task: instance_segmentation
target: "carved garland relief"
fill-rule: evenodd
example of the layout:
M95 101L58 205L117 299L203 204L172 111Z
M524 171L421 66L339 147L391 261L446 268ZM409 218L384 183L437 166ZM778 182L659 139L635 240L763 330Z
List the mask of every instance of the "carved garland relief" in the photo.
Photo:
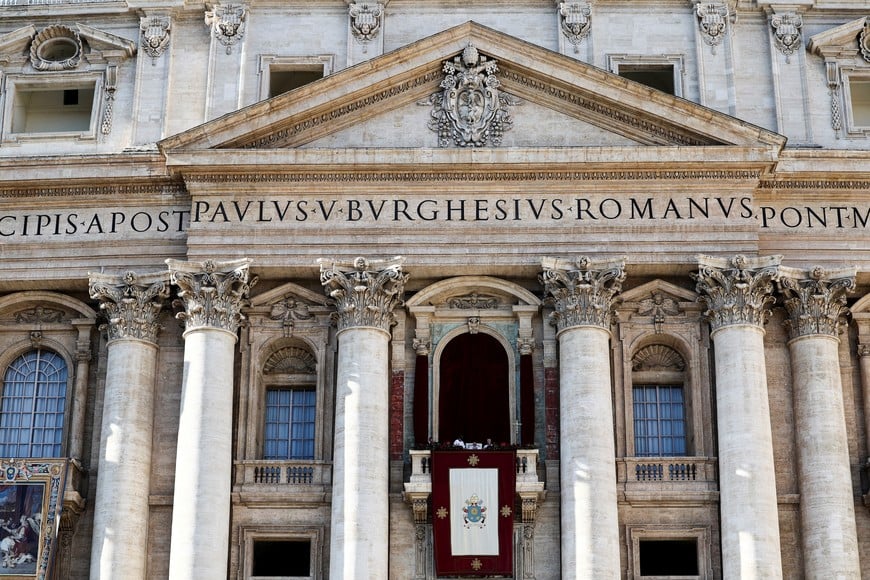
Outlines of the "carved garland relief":
M580 44L589 34L591 30L591 5L587 2L559 2L559 9L560 27L568 42L574 46L574 52L578 53Z
M152 58L152 62L162 55L169 44L171 23L169 17L157 16L152 17L143 17L140 23L140 28L142 39L141 46L142 50Z
M776 14L771 17L770 22L774 30L774 43L776 47L786 58L786 63L790 62L790 56L798 49L802 46L801 32L802 26L802 16L793 12L781 14Z

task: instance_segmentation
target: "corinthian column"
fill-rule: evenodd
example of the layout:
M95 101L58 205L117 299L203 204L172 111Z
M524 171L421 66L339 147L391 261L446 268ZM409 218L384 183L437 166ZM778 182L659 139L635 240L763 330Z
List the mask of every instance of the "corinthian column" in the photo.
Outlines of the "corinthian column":
M556 327L559 350L561 472L561 535L562 577L569 580L598 579L614 579L620 577L620 561L610 354L610 315L613 298L620 290L624 277L624 261L593 262L583 256L575 263L552 258L543 258L540 280L555 309L551 321Z
M231 447L232 437L233 368L237 331L242 318L240 311L249 290L257 279L249 280L249 259L228 261L184 262L167 259L173 284L177 285L185 310L176 316L186 324L183 375L176 464L169 576L171 580L213 580L227 576L232 460Z
M327 295L334 301L338 315L338 367L337 372L330 554L330 579L354 580L360 578L388 578L388 518L389 386L389 339L395 305L401 302L404 285L409 276L402 271L402 258L386 261L374 261L358 258L351 263L321 261L321 282Z
M810 580L828 578L857 578L861 576L847 438L838 351L839 341L837 334L840 318L845 312L846 294L855 288L855 268L833 271L816 268L809 272L790 268L781 268L779 285L789 317L786 323L791 339L789 344L794 392L804 570L804 577Z
M730 259L700 256L697 289L708 308L705 314L710 321L715 348L715 363L720 483L723 577L738 579L774 579L782 577L777 501L771 427L764 355L763 326L774 298L770 295L781 257L749 258L740 255Z
M100 441L100 454L94 512L94 520L90 575L91 579L109 578L124 569L124 578L145 580L147 564L147 541L153 421L153 404L156 372L158 319L162 304L169 292L169 272L143 275L128 272L122 276L90 274L90 297L99 301L109 321L103 328L108 332L108 355Z

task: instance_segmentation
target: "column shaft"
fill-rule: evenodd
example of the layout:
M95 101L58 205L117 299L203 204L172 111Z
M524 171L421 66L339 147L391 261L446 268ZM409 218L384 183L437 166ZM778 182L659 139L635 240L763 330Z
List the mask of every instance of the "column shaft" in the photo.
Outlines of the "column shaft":
M152 444L154 384L156 373L157 347L152 343L134 339L122 339L110 342L108 349L107 371L100 443L100 457L94 514L94 529L91 564L91 576L93 580L111 578L120 570L124 570L124 577L131 579L146 579L150 480Z
M560 385L561 491L562 577L568 579L619 578L620 563L612 402L610 381L609 334L605 329L590 326L569 328L559 335L560 359Z
M172 527L172 543L169 578L173 580L210 580L226 577L229 536L231 473L233 366L236 336L228 331L212 328L200 328L185 333L184 368L176 466Z
M714 332L718 422L723 574L725 578L781 578L781 554L771 428L764 355L763 329L753 325L725 326Z
M852 487L838 354L838 340L830 335L803 336L790 342L795 403L796 432L801 500L802 537L804 549L804 576L808 579L843 578L860 578L860 572Z
M373 328L348 328L339 333L338 374L336 402L335 449L334 453L330 569L330 579L388 578L388 483L389 468L388 464L389 352L389 336L385 331Z
M158 352L156 341L162 302L168 295L168 272L141 275L129 272L119 277L102 274L90 274L90 297L101 300L101 307L107 314L108 353L101 428L91 556L90 577L94 580L116 577L122 569L125 580L145 580L147 571L149 508L155 382ZM86 380L88 340L80 340L80 360L78 381ZM77 383L77 397L85 398L86 389ZM81 399L76 398L76 407L83 407Z

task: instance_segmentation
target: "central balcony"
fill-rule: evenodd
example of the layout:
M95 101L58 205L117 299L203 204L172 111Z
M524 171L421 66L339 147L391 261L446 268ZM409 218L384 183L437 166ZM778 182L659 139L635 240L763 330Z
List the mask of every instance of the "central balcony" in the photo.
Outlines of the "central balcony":
M705 504L718 501L718 492L717 459L708 457L630 457L617 460L617 482L621 499L632 505L655 505L660 506L666 504L682 505L691 504Z
M324 461L304 460L247 460L234 462L235 472L233 492L237 502L245 505L262 504L276 505L276 501L290 505L328 503L331 492L332 463Z

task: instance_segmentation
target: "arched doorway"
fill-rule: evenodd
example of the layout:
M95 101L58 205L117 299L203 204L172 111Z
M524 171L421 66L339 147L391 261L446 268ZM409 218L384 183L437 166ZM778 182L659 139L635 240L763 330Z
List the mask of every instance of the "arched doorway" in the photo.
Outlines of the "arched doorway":
M511 443L511 429L509 365L507 353L497 339L484 333L473 334L467 333L453 338L445 347L440 359L440 371L438 413L438 441L449 442L461 437L467 442L485 442L488 438L497 443Z

